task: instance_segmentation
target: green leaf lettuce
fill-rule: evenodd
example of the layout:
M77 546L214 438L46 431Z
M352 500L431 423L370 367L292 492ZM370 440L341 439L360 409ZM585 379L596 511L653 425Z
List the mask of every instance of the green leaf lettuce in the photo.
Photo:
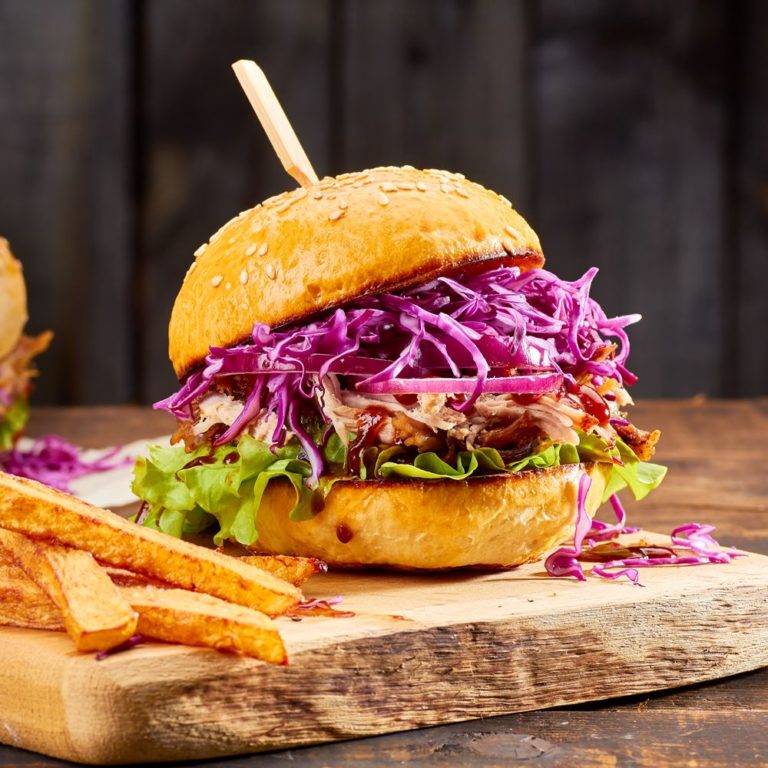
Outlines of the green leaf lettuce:
M28 402L25 398L17 397L13 402L0 420L0 451L6 451L11 449L15 438L23 429L29 417L29 406Z
M335 433L327 442L323 450L329 473L315 490L310 490L304 481L311 473L309 462L299 457L299 444L291 443L273 451L264 443L244 434L237 442L214 449L204 446L189 454L182 446L149 446L148 456L137 459L132 490L148 504L143 523L178 537L218 525L213 541L218 545L231 538L248 546L258 540L258 512L264 492L273 479L284 478L292 484L295 497L290 519L304 520L314 516L314 496L325 497L335 481L345 476L346 448ZM363 452L359 473L361 479L400 477L421 480L465 480L473 475L545 469L560 465L595 461L612 465L603 500L627 486L638 500L643 498L662 481L667 468L639 460L628 446L618 439L613 449L599 437L581 432L579 446L547 442L539 451L518 461L506 464L498 451L490 447L459 452L451 464L430 451L412 457L403 447L369 448Z

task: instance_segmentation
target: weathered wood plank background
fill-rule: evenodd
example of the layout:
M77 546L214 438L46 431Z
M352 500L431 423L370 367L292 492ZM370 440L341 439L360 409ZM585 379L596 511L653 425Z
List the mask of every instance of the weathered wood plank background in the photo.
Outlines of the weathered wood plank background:
M33 315L31 330L55 329L55 347L42 359L37 401L60 403L150 401L168 393L175 383L166 356L166 326L173 298L194 249L234 213L290 186L229 69L241 56L257 58L272 80L319 173L331 173L389 163L455 169L507 195L538 230L551 268L571 279L593 263L602 268L594 293L611 312L641 311L646 319L634 330L634 362L640 395L755 395L768 393L768 343L762 333L768 311L768 86L765 79L768 7L756 0L314 0L0 0L0 227L26 265Z

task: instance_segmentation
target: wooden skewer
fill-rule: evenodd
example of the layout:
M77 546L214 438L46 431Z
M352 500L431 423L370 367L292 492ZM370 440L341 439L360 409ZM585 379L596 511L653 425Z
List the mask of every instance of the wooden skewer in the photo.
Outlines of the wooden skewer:
M284 168L301 186L306 188L318 183L318 178L288 119L261 68L253 60L240 60L231 65L253 108L257 115Z

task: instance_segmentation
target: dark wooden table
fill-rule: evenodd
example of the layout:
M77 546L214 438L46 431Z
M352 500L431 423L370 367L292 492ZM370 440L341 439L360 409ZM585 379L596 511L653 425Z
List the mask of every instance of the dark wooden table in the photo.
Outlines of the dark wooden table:
M365 767L409 764L421 766L512 766L516 765L601 767L606 766L768 766L768 668L718 682L647 696L501 717L329 745L201 763L206 766L278 766L290 764L311 767L350 765ZM651 530L667 531L679 523L691 521L715 523L720 542L768 555L768 469L764 460L768 423L768 399L741 401L696 400L647 402L635 408L636 422L644 427L659 426L664 433L657 459L671 467L666 483L640 506L627 502L631 521ZM167 417L144 409L111 407L82 409L36 409L31 426L31 433L56 432L87 446L101 446L161 434L172 427ZM0 764L8 766L55 766L67 763L0 746Z

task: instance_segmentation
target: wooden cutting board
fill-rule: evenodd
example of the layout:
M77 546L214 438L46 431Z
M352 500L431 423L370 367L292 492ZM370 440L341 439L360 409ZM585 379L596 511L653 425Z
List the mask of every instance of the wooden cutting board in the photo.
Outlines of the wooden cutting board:
M298 746L658 690L726 676L768 665L768 558L752 554L727 565L686 568L659 568L642 571L643 588L592 579L585 583L544 577L541 562L507 573L421 575L340 573L317 577L304 590L311 596L344 595L344 607L356 613L353 618L304 618L301 622L279 619L291 658L290 666L282 668L206 650L152 644L96 662L94 655L77 655L67 637L56 633L0 629L0 741L65 759L98 764L185 760Z

